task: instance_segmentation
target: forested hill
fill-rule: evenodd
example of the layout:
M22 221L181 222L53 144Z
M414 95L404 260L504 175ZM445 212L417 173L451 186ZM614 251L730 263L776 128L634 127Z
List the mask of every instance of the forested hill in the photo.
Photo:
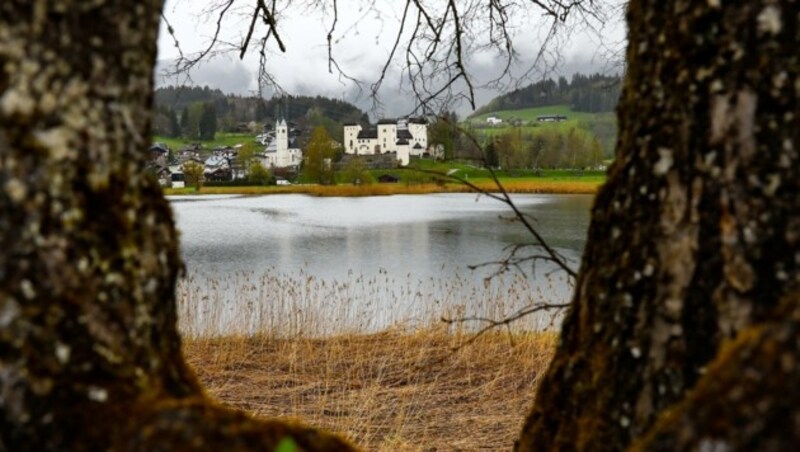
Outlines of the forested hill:
M207 86L204 87L172 86L155 89L155 103L157 108L162 109L169 108L178 111L196 102L206 103L221 100L227 97L223 92L217 89L211 89Z
M588 112L605 112L614 111L620 94L621 82L620 77L611 77L597 74L587 76L576 72L570 81L562 76L556 80L550 79L544 80L513 91L493 99L486 105L475 111L471 116L475 116L501 110L513 110L566 104L571 106L573 111Z
M155 93L156 117L153 125L155 134L169 137L180 135L195 136L197 127L192 126L192 118L198 119L203 108L212 109L215 115L218 131L236 131L248 124L253 125L270 124L281 118L303 125L323 125L333 133L344 123L353 122L361 122L368 119L366 114L353 104L336 99L319 96L288 96L263 99L256 96L245 97L226 94L219 90L206 87L170 86L157 89Z
M288 96L284 98L274 97L266 101L263 107L268 116L274 116L276 111L280 111L282 116L291 121L300 121L301 119L309 116L310 112L314 112L339 123L362 122L369 122L368 115L352 104L341 100L320 96L311 97L309 96Z

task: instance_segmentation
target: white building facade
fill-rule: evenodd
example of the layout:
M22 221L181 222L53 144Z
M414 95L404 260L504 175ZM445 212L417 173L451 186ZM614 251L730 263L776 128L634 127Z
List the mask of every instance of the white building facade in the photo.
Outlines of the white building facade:
M279 168L296 167L300 165L303 157L301 149L295 145L296 140L290 139L288 126L285 120L281 120L276 123L274 137L270 140L265 149L259 156L262 164L267 168Z
M413 119L389 120L380 120L374 128L364 129L360 124L344 124L344 145L345 153L356 155L370 155L391 153L396 154L398 162L403 166L408 165L411 156L421 156L426 152L428 143L427 134L427 120L414 118Z

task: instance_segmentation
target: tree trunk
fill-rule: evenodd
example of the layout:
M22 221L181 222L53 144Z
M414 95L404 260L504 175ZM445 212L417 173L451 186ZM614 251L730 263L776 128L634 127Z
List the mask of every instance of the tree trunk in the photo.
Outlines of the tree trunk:
M706 373L683 401L660 416L656 424L645 436L634 443L633 450L740 450L781 451L796 450L800 439L800 377L800 293L796 290L785 297L771 319L761 324L756 324L741 332L733 342L722 349L717 357L707 368Z
M199 447L232 449L273 447L288 436L299 446L310 449L348 449L343 441L302 427L274 422L260 422L210 404L183 359L176 324L175 281L182 268L171 212L156 183L145 175L143 162L149 145L152 78L162 0L115 2L76 0L4 0L0 6L0 450L165 449Z
M562 339L519 440L519 450L581 449L621 451L637 439L637 446L665 449L721 445L750 450L796 444L800 423L800 394L798 390L798 294L800 250L800 167L798 163L800 71L797 3L793 0L767 0L740 2L665 0L631 0L628 9L629 36L628 71L618 111L620 133L615 162L597 199L573 304L563 326Z

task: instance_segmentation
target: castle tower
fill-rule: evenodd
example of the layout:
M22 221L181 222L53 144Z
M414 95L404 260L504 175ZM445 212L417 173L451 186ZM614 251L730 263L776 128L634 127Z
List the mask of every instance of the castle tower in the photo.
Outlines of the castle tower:
M360 124L354 123L344 124L344 144L346 154L357 154L356 150L358 146L358 135L362 128Z
M413 156L419 156L426 152L428 144L427 131L427 120L424 118L409 118L408 123L408 130L412 137L409 141L410 153Z
M396 141L397 143L397 121L392 119L379 120L377 125L378 141L378 145L380 145L380 153L397 152Z

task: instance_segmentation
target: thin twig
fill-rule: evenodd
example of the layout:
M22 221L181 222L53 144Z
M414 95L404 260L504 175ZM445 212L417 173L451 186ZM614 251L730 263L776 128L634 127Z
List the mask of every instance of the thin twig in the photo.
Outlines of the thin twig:
M467 317L456 319L449 319L442 316L441 320L448 325L461 324L469 322L480 322L488 324L479 330L466 341L451 349L452 352L456 352L473 343L483 335L497 327L509 326L512 323L537 312L552 310L559 310L569 307L569 303L556 303L552 304L544 303L523 308L512 315L500 320L497 320L485 317Z

